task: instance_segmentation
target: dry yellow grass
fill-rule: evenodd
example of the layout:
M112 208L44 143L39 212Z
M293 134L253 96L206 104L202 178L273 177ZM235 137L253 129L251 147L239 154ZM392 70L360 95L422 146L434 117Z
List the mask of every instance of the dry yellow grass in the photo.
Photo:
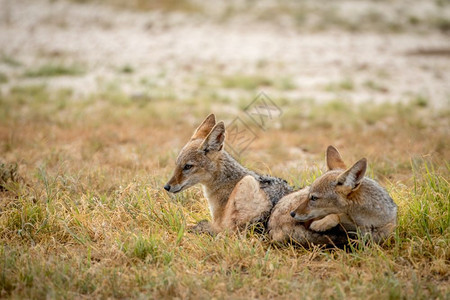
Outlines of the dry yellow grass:
M349 162L364 156L369 159L370 175L383 182L399 206L399 226L394 238L383 246L360 245L351 249L305 249L291 245L272 245L266 236L250 232L217 238L185 232L185 225L209 217L208 207L198 186L176 196L166 194L161 187L170 175L176 155L195 127L210 110L204 102L167 100L139 101L125 95L95 95L80 99L65 91L50 91L41 86L16 87L0 97L0 146L2 163L18 163L18 177L14 180L5 179L1 184L6 190L0 192L0 296L15 298L172 298L319 298L434 298L449 299L449 234L450 204L449 173L449 110L438 111L415 104L352 105L337 101L326 104L297 101L281 103L284 114L264 131L252 125L259 137L239 159L247 166L288 179L293 184L301 186L311 182L323 166L323 152L328 144L336 144ZM230 122L236 115L214 111L220 119ZM189 112L193 102L204 108Z
M0 52L0 298L95 298L235 298L442 299L450 299L450 200L450 127L448 43L449 5L442 1L327 1L245 1L222 2L133 0L1 1ZM249 231L234 235L215 237L185 233L186 225L209 217L206 200L198 186L175 196L167 194L162 187L172 173L176 156L200 121L212 111L228 125L239 116L258 136L238 160L257 171L283 177L298 188L310 183L324 170L324 152L329 143L338 147L348 163L368 157L369 175L383 183L399 206L399 226L393 238L382 246L359 243L347 249L324 249L272 244L265 235ZM243 111L261 89L282 109L282 116L269 121L266 130L259 129ZM405 104L380 104L405 100Z

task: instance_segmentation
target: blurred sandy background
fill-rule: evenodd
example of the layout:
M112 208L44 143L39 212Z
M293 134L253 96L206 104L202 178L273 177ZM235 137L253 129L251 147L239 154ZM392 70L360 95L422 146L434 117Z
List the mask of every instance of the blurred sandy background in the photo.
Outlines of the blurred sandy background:
M106 89L118 89L132 97L149 99L174 98L181 100L195 98L216 98L231 104L231 111L239 99L252 99L258 90L263 90L273 98L360 101L416 101L439 106L448 106L450 102L450 7L447 1L190 1L90 1L0 0L0 79L2 92L7 92L13 86L20 84L44 84L48 87L67 88L78 94L86 95Z

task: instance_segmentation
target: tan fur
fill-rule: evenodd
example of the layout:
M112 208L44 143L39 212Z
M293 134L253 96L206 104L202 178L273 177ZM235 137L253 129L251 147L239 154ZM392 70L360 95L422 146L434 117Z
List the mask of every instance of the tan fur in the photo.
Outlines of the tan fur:
M306 202L309 192L309 187L308 187L292 193L282 198L273 209L268 224L269 235L271 239L277 242L283 242L287 241L291 238L300 242L301 243L306 241L306 228L297 222L290 216L290 212L301 205L301 204Z
M210 132L216 123L215 116L214 114L209 114L205 119L199 126L196 130L191 138L191 140L200 139L204 139Z
M331 170L341 169L345 169L347 168L344 162L341 157L340 153L339 152L335 147L331 146L330 145L327 149L326 156L326 160L328 169Z
M270 213L272 206L265 193L260 189L259 184L252 176L245 176L234 188L223 211L219 213L219 217L215 218L214 225L217 231L221 231L227 229L236 229L248 224L258 221L262 215Z
M377 183L371 179L364 177L368 161L364 158L345 171L341 169L343 162L338 151L334 147L330 146L327 151L327 164L330 170L314 181L311 186L306 204L299 205L295 210L295 219L301 222L318 219L311 224L311 230L325 231L340 224L348 230L360 229L363 234L371 234L375 242L380 242L386 239L395 229L397 213L397 207L387 192Z

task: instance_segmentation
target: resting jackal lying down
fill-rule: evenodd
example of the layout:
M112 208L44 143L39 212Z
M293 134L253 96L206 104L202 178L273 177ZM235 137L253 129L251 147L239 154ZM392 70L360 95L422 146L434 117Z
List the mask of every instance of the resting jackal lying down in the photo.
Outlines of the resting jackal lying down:
M367 160L363 158L347 169L337 149L329 145L326 156L328 171L312 183L308 195L308 200L300 204L291 214L294 219L300 222L307 222L314 220L310 226L313 231L322 232L330 229L340 224L348 231L360 230L363 235L371 234L375 242L379 243L386 239L395 230L397 214L397 206L384 188L375 181L364 176L367 168Z
M312 221L302 223L297 221L291 216L291 212L300 206L305 204L308 200L309 191L310 187L306 187L287 195L281 199L278 202L273 209L268 224L268 230L270 238L276 242L292 242L304 246L308 246L312 244L319 245L342 245L348 243L348 237L346 231L339 227L333 229L326 232L315 232L310 230L309 227Z
M216 123L214 114L210 114L203 122L194 133L190 140L182 149L176 161L175 169L172 177L164 187L168 192L178 193L198 183L203 186L204 194L208 201L213 222L202 221L190 230L214 234L226 230L234 231L248 224L259 222L266 223L272 209L279 199L292 192L292 188L282 179L258 174L242 166L229 154L224 150L225 128L223 121Z

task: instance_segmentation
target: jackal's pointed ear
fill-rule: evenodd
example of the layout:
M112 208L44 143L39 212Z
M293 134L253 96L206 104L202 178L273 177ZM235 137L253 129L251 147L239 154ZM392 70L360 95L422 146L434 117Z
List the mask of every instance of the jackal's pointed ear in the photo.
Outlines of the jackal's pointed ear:
M207 137L207 136L215 125L216 124L215 115L213 114L211 114L206 117L206 118L196 130L191 138L192 140L201 138L203 139Z
M359 186L364 177L366 170L367 166L367 162L366 158L363 158L357 162L351 167L340 175L339 176L337 180L337 185L339 186L343 186L347 188L349 192L356 190Z
M342 169L346 169L346 166L339 152L335 147L330 145L327 149L326 154L326 159L328 170Z
M223 148L223 144L225 139L225 126L222 120L216 124L208 135L198 149L207 153L211 151L219 151Z

